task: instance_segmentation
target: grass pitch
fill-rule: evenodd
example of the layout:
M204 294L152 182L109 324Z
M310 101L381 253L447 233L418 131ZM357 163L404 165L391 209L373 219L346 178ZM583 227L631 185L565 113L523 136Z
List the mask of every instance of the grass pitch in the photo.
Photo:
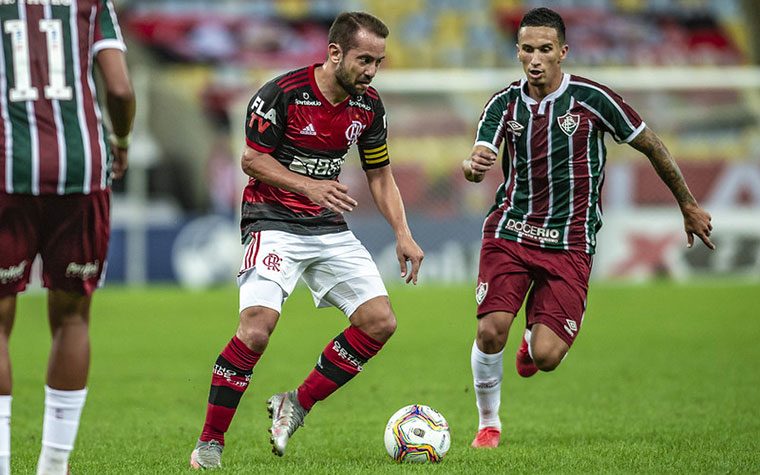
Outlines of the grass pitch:
M513 361L524 319L519 315L506 349L501 415L504 426L500 448L476 451L469 446L478 425L469 362L475 327L474 289L467 287L391 287L391 299L399 321L397 333L360 376L315 408L293 438L283 459L270 454L265 401L270 394L295 388L313 366L323 347L348 324L338 310L316 310L306 289L300 287L290 299L227 435L223 474L333 473L337 474L462 473L758 473L760 461L760 284L706 284L689 285L663 284L628 286L592 284L584 327L568 357L555 372L522 379L515 373ZM133 289L112 287L96 292L92 324L92 361L88 399L71 465L73 474L189 474L188 458L202 427L212 365L237 326L237 291L234 287L194 293L174 288ZM41 437L44 375L49 344L44 295L21 295L11 347L14 376L12 443L14 473L33 473ZM451 425L453 445L444 462L434 466L397 465L385 454L382 436L385 423L394 411L409 403L424 403L441 411Z

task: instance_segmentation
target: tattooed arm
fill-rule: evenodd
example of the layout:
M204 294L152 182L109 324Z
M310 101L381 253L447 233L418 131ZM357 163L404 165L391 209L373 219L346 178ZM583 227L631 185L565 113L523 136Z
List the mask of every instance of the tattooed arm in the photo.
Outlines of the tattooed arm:
M684 228L687 235L688 247L692 247L694 239L693 235L696 234L708 248L715 249L715 245L709 239L712 228L710 214L700 208L687 186L678 166L663 142L647 127L629 144L647 157L661 179L668 187L676 199L684 218Z

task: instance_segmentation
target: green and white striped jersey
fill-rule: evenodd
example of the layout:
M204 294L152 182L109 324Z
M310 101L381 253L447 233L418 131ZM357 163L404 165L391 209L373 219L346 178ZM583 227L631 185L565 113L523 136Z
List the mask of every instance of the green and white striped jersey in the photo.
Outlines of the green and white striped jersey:
M94 58L99 51L110 47L126 51L111 0L0 0L0 192L38 195L51 194L87 193L108 188L110 184L110 167L112 156L97 99L93 74Z
M501 142L505 143L502 164L504 181L498 188L495 201L484 222L483 236L504 238L535 246L555 249L578 250L591 254L595 253L596 235L602 224L601 195L606 157L604 134L609 132L619 144L630 142L645 128L645 124L634 110L609 88L579 76L564 74L560 87L538 103L526 94L526 79L519 80L492 96L486 105L478 125L476 145L482 145L498 153Z

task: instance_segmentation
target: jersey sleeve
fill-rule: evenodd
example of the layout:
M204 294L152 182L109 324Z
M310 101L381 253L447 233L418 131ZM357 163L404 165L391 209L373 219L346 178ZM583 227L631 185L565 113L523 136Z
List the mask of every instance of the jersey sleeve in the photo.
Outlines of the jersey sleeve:
M96 14L97 15L93 34L93 47L92 45L93 56L103 49L116 49L126 52L126 46L123 39L116 14L111 0L98 0Z
M606 127L617 143L628 143L634 139L646 126L646 125L636 111L622 99L622 97L608 88L603 88L603 94L597 96L599 101L597 107Z
M262 153L272 153L279 144L284 134L287 120L287 107L283 91L273 80L265 84L253 97L248 104L245 128L246 142L248 146Z
M364 170L379 168L390 164L387 146L387 126L385 108L378 97L378 104L375 108L375 114L372 122L358 139L358 148L362 166Z
M505 114L508 104L507 95L502 92L494 95L485 106L477 126L475 146L483 146L498 154L503 137Z

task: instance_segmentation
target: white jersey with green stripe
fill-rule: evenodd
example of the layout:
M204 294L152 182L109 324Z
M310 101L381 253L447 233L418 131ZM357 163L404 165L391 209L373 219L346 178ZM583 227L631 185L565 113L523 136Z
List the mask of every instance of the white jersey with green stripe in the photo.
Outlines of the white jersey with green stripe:
M97 99L93 71L95 56L106 47L126 51L111 0L36 0L18 1L0 0L0 192L36 195L82 193L105 189L110 186L110 168L112 156Z
M483 237L498 237L545 248L583 251L592 255L595 251L596 235L602 224L601 194L606 158L604 134L609 132L618 143L628 143L644 130L645 124L636 112L617 94L607 87L584 78L565 73L558 89L538 102L528 96L525 79L512 83L505 89L493 95L486 105L479 121L475 145L484 146L498 154L500 146L504 144L502 159L503 182L498 188L495 201L486 218L483 227Z

